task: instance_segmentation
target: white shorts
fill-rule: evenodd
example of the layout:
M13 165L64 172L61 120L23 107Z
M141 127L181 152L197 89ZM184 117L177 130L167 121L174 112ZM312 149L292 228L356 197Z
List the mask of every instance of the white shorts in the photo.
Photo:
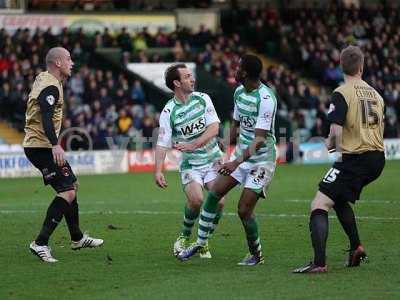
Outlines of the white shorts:
M191 182L194 181L198 183L203 187L209 182L213 181L218 175L217 168L215 164L211 165L209 165L205 167L197 169L190 169L184 170L180 172L182 185L185 186Z
M273 177L275 171L276 163L274 162L265 162L254 164L246 162L240 164L236 170L229 175L232 177L245 187L250 189L254 191L259 194L264 190L264 196Z

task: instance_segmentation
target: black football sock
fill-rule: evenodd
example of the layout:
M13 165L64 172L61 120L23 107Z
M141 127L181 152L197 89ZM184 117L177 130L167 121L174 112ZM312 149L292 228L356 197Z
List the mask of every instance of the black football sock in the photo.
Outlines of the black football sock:
M57 226L61 221L64 214L69 208L69 205L67 201L61 197L56 196L49 206L47 212L45 219L40 232L35 241L37 245L41 246L48 245L49 238Z
M328 226L329 228L328 219L328 212L324 210L320 209L316 209L311 212L309 227L310 226L311 237L312 243L314 250L314 264L322 267L326 265L326 243L328 235Z
M70 234L72 242L73 241L78 241L82 239L83 235L79 225L79 206L77 200L77 198L75 198L72 203L71 203L69 208L65 213L65 218Z
M349 239L350 245L350 250L354 250L361 244L360 241L358 231L354 214L352 207L346 202L346 203L334 206L334 210L335 210L338 218L343 228Z

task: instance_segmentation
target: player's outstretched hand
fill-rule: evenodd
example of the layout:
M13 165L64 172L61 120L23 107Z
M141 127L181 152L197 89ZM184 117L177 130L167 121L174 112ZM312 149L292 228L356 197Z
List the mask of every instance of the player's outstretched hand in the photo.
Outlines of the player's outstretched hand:
M174 148L179 151L186 152L190 152L194 151L197 147L194 143L178 143L174 145Z
M159 172L157 172L156 174L155 172L154 179L157 185L161 188L166 188L168 185L163 173Z
M229 175L238 167L239 163L235 160L233 161L222 164L223 165L219 168L218 173L222 175L227 176Z
M56 145L52 147L52 151L54 162L59 166L63 166L65 163L65 153L64 151L60 145Z

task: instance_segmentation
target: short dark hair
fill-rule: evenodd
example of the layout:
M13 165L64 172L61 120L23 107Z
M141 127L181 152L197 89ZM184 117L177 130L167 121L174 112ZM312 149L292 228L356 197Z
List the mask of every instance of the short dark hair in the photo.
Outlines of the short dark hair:
M350 45L341 51L340 58L340 65L344 74L351 76L353 76L357 74L360 69L364 64L364 56L361 50L358 46L354 46Z
M247 55L242 56L241 61L242 70L246 72L248 77L249 78L254 80L259 79L263 68L262 61L255 55L249 54L245 54Z
M180 80L180 75L178 69L184 68L188 68L187 67L185 64L179 63L178 64L174 64L168 67L166 71L165 72L165 82L167 87L173 91L175 87L173 82L175 81L173 80Z

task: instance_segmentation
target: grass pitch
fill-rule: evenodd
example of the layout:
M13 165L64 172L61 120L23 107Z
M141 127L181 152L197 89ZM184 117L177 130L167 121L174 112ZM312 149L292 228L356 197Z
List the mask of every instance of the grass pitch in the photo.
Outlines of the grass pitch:
M309 238L308 221L309 204L315 193L318 181L328 169L328 165L313 166L279 165L271 187L268 200L260 202L256 209L266 264L254 267L240 267L235 265L247 252L245 237L239 220L235 213L240 189L235 189L228 196L225 214L210 244L213 256L212 260L201 260L197 257L185 263L178 262L172 255L172 245L178 234L181 226L184 198L177 173L166 173L169 186L164 192L153 185L152 174L137 174L94 176L80 176L79 200L81 212L81 227L90 231L91 235L102 238L106 241L101 249L86 249L74 252L69 247L69 235L64 221L57 229L51 240L54 256L60 261L52 265L42 263L28 251L28 245L38 232L48 205L54 195L51 188L43 188L41 178L0 180L0 267L0 299L311 299L400 299L400 258L399 254L400 238L400 187L399 182L400 162L387 162L383 175L364 190L361 201L355 206L361 239L370 257L370 263L364 264L359 268L347 269L343 267L347 240L332 212L328 248L328 259L329 273L321 275L307 275L291 274L291 270L309 261L312 254Z

